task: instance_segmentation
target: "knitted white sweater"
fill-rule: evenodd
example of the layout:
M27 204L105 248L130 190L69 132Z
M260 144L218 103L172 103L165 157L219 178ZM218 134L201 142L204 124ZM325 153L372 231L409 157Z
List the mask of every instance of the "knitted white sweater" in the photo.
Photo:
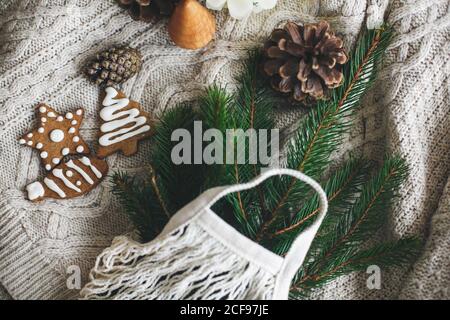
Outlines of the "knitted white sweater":
M367 290L365 272L343 277L316 293L314 298L450 298L450 183L448 177L450 166L450 118L449 95L450 17L448 0L280 0L275 9L255 15L244 21L233 20L223 13L218 13L218 30L216 40L204 50L188 51L174 47L168 39L165 22L150 24L133 21L111 0L2 0L0 7L0 282L14 299L77 298L78 290L68 290L66 283L68 266L80 266L83 276L82 287L97 254L110 244L112 238L130 230L130 225L115 199L111 196L106 182L84 197L66 201L48 201L35 205L24 198L23 186L43 175L36 153L18 144L16 139L34 124L34 106L39 102L45 102L62 112L79 107L85 108L86 116L81 133L92 145L98 128L99 90L80 75L80 68L89 57L113 44L128 44L142 51L144 59L142 71L124 86L125 92L134 100L140 101L146 110L158 112L199 95L204 87L214 82L231 85L240 69L240 60L246 55L247 49L260 43L273 28L288 20L311 22L324 18L344 37L347 47L351 47L361 27L378 25L384 16L397 32L377 84L365 100L356 124L339 157L347 150L358 148L369 158L380 160L387 151L401 154L412 167L411 176L402 191L399 204L392 212L383 238L393 238L418 232L428 239L425 251L412 270L402 274L397 271L383 272L382 290ZM116 154L107 159L111 170L139 171L147 164L151 142L141 143L140 153L130 159ZM302 112L297 110L283 109L278 111L278 124L288 136Z

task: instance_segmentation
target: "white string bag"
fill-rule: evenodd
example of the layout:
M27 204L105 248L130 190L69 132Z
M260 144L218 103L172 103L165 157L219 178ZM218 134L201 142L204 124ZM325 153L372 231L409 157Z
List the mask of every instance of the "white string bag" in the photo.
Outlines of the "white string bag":
M158 237L146 244L141 244L122 236L114 239L111 246L103 251L90 274L90 281L81 291L82 298L89 299L267 299L287 299L291 281L302 264L318 229L326 213L328 205L326 195L318 183L309 177L297 171L288 169L270 169L248 183L209 189L175 214ZM294 177L306 183L318 192L320 200L320 212L315 222L299 235L284 258L275 254L244 236L225 222L209 208L226 194L253 188L269 177L282 174Z

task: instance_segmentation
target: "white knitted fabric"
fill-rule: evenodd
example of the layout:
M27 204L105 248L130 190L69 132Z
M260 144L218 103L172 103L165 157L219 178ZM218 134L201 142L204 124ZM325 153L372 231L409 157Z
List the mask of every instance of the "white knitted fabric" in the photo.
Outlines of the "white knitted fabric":
M217 14L218 24L216 40L203 50L188 51L177 48L169 41L165 22L150 24L132 21L112 0L2 0L0 4L0 282L13 298L53 299L78 297L78 291L66 287L67 267L76 265L81 268L84 284L98 254L115 238L131 229L117 202L109 193L107 181L83 198L32 204L25 199L23 187L44 174L35 151L17 144L17 138L35 124L34 105L43 101L62 113L81 106L85 108L87 115L80 133L94 147L98 125L99 91L80 74L80 68L89 57L113 44L128 44L141 50L144 60L143 69L122 88L131 99L139 101L147 111L159 112L180 102L196 98L207 85L217 81L233 89L234 78L241 70L240 63L249 48L259 44L276 27L288 20L311 22L324 18L344 38L347 48L351 47L359 31L366 24L376 26L385 17L394 27L397 32L377 84L365 100L354 129L337 157L352 149L359 149L369 158L381 160L386 151L402 154L411 166L412 172L402 191L398 206L392 210L383 238L394 238L419 232L427 241L424 253L410 271L383 271L382 290L369 290L366 286L366 273L358 273L343 277L317 292L312 298L450 298L450 264L450 189L448 179L450 165L450 118L449 95L450 17L448 0L279 0L275 9L255 15L244 21L234 21L223 12ZM128 158L117 154L107 158L111 169L138 173L148 162L151 142L143 142L137 155ZM291 133L302 112L284 107L278 110L278 121L285 137Z

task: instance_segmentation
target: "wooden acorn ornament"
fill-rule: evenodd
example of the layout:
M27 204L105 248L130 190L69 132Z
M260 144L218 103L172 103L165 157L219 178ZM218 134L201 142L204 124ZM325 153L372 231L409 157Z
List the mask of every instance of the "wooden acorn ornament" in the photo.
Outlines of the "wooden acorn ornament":
M182 0L176 7L170 19L168 27L169 35L175 44L182 48L189 49L196 49L204 47L213 39L216 29L215 17L202 5L196 0Z

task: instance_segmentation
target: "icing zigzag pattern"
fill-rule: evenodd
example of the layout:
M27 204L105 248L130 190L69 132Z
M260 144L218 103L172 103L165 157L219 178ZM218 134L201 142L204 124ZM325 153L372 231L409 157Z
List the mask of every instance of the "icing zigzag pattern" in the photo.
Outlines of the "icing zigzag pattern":
M102 108L100 112L100 117L102 121L99 136L99 147L97 151L98 156L102 158L121 150L124 155L128 156L136 153L138 141L153 135L153 125L149 115L141 110L140 106L137 102L129 100L124 94L111 87L105 89L106 94L102 104Z

